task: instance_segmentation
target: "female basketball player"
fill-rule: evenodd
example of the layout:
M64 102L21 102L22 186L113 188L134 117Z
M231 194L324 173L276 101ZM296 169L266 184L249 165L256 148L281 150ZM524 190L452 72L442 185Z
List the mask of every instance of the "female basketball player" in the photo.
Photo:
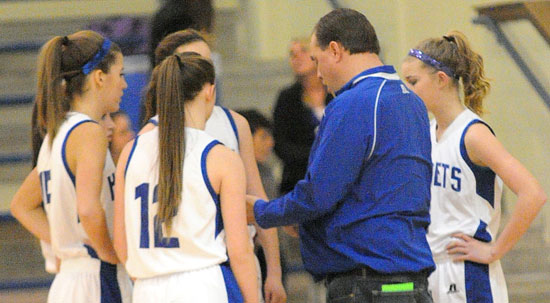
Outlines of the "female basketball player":
M168 56L156 69L156 95L159 116L158 127L140 136L125 147L120 157L116 175L115 230L115 246L119 255L132 277L137 278L134 289L134 302L241 302L258 302L257 281L252 248L249 244L246 222L244 199L246 186L245 172L240 157L204 131L207 120L211 113L215 102L214 69L211 61L195 54L185 55Z
M36 185L40 184L45 211L38 207L32 208L32 216L22 216L20 220L37 236L46 241L50 240L56 257L61 260L60 269L50 289L48 302L97 302L108 300L119 302L129 302L131 294L130 282L122 267L117 268L118 261L112 245L107 224L112 219L114 172L114 166L107 150L107 138L104 130L97 122L108 112L116 111L126 84L122 72L123 64L121 50L107 39L92 31L81 31L69 36L53 38L44 45L39 56L37 102L38 125L45 125L46 135L39 154L36 168L31 172L18 192L28 201L38 201L37 197L27 196Z
M454 31L445 36L426 40L410 51L402 67L403 74L409 87L422 98L428 109L435 117L431 124L433 175L431 190L431 222L427 236L437 267L429 279L430 288L435 302L508 302L506 286L499 259L509 251L525 232L546 200L545 194L537 181L520 162L511 156L496 138L491 128L479 117L483 112L482 102L489 89L489 82L485 79L482 57L473 51L462 33ZM517 204L508 224L497 238L501 207L502 180L518 197ZM459 88L463 89L464 103L460 98Z
M218 106L214 106L212 113L206 124L205 131L223 144L239 154L244 164L247 180L247 193L267 198L261 182L255 158L250 128L246 119L234 111ZM249 231L252 239L258 230L258 240L265 252L267 267L267 274L264 285L265 302L270 303L286 303L286 294L282 284L282 275L281 270L278 238L276 228L265 230L258 227L249 226ZM166 36L160 43L155 51L155 63L159 63L165 58L175 53L190 52L195 52L206 58L210 58L211 54L209 46L198 32L191 30L182 30ZM140 135L154 128L158 122L157 107L155 96L155 81L151 81L146 95L146 113L144 121L149 121L140 132ZM157 76L153 71L152 80ZM259 284L261 297L261 279Z

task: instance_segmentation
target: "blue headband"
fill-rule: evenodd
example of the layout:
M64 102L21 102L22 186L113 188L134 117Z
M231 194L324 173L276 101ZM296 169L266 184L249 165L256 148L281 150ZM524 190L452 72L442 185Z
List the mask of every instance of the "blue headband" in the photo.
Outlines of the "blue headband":
M110 49L111 45L111 41L109 39L105 38L104 39L104 40L100 50L96 53L92 59L85 64L82 68L82 73L85 75L89 74L92 70L94 70L99 63L103 60L108 53Z
M438 70L442 71L450 77L455 79L455 75L453 71L449 68L438 61L434 59L428 55L417 49L410 49L408 55L414 57L431 66Z

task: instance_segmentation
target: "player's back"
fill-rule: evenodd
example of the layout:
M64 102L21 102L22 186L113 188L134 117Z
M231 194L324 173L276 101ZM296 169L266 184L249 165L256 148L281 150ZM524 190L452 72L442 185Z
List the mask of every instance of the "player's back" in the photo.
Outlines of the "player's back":
M227 256L219 198L213 189L208 178L206 167L206 161L208 153L212 147L220 143L203 131L191 128L185 128L185 153L183 165L183 175L182 198L172 222L171 234L167 236L165 228L157 228L156 217L158 206L159 150L158 146L159 136L158 127L153 130L137 137L129 157L125 175L125 223L128 248L128 258L126 266L131 276L138 278L148 278L173 273L191 271L223 263L227 260Z

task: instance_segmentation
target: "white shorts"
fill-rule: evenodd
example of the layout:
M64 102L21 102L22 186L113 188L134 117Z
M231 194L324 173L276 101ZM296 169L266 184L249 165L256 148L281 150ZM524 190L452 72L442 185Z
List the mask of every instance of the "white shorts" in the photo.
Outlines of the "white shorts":
M132 286L131 281L124 268L120 265L115 266L101 261L94 258L85 257L62 260L59 273L57 273L48 293L48 303L64 303L68 302L77 303L105 303L109 302L126 303L131 303Z
M428 277L429 289L435 303L508 303L508 297L506 284L500 261L496 261L488 265L470 262L453 262L447 255L438 258L434 256L436 264L436 270Z
M230 303L243 301L239 287L229 265L224 265L213 266L198 270L186 272L170 274L157 277L136 280L133 293L134 303L146 303L169 302L173 303L186 302L195 302Z

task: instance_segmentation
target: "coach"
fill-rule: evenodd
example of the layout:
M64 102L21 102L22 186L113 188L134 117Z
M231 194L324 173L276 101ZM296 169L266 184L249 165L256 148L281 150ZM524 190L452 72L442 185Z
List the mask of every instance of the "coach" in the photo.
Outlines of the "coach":
M257 223L264 228L300 223L301 250L305 267L318 280L325 279L328 289L327 302L365 302L432 302L427 290L427 277L435 268L425 235L428 229L431 170L431 146L427 111L421 100L402 83L392 66L385 66L378 57L379 45L374 29L364 15L351 9L337 9L322 17L315 26L311 40L312 59L317 65L318 76L336 97L327 107L311 152L306 177L295 186L294 190L282 197L268 202L249 197L249 217L253 214Z

